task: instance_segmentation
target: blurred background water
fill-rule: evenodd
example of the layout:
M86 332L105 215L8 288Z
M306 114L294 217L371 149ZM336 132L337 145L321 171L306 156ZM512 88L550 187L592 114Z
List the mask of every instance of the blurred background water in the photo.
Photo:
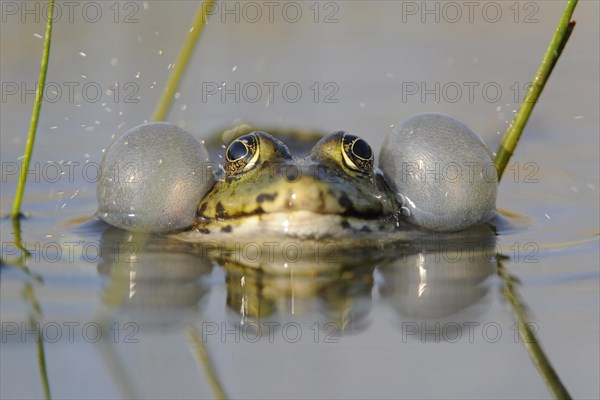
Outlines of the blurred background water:
M226 393L232 398L400 398L445 398L550 397L549 393L516 332L513 311L504 297L493 251L454 263L449 255L424 246L392 262L376 257L326 264L318 275L264 274L227 260L213 264L190 246L113 229L94 221L80 222L96 211L95 178L101 155L115 137L149 118L199 3L191 1L154 1L88 2L57 3L62 17L55 23L45 96L24 204L23 241L32 252L27 271L15 265L14 229L9 220L2 219L1 319L2 325L0 398L35 398L43 396L35 338L24 330L32 305L24 296L29 286L41 306L49 387L54 398L191 398L215 396L203 362L198 362L189 334L194 328ZM415 113L433 111L449 114L475 129L494 150L524 95L563 8L563 2L406 2L402 1L260 2L219 2L189 66L168 119L201 138L241 120L259 125L348 131L363 137L378 150L392 125ZM487 238L505 257L502 269L518 280L518 292L540 342L561 379L575 398L599 398L599 287L599 2L581 0L575 12L576 28L536 108L500 186L497 205L518 227ZM2 216L10 212L37 81L46 2L3 2L0 42L1 112ZM126 293L115 314L106 314L116 293ZM94 344L96 326L106 328Z

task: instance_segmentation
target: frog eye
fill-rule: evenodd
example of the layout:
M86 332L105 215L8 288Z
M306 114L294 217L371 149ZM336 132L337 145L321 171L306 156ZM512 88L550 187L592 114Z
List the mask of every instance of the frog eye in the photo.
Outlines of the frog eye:
M226 170L228 174L238 174L252 169L256 164L259 157L260 150L259 143L259 138L254 134L248 134L240 137L233 141L228 147L226 153Z
M234 162L243 158L248 154L248 146L244 142L237 140L233 141L228 148L226 156L228 161Z
M370 172L373 170L374 156L372 149L366 141L354 135L344 134L342 137L342 153L345 164L352 169L361 172Z

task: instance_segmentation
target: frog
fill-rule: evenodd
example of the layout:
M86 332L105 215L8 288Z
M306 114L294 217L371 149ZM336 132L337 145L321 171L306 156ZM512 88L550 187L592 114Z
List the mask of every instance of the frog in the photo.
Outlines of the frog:
M375 153L369 144L356 133L340 130L325 135L312 133L296 134L248 128L231 130L222 135L226 140L223 162L214 161L205 145L185 130L165 122L146 123L131 129L111 145L104 155L97 184L98 216L107 223L123 229L173 235L177 239L192 242L250 240L260 237L270 239L349 239L353 246L384 239L397 240L427 236L437 232L457 232L494 219L497 183L492 154L479 136L464 124L446 115L427 113L411 117L396 125L387 136L379 155L379 166L375 167ZM430 173L441 166L445 168L468 165L470 173L443 179ZM111 172L130 166L124 178L116 179Z
M374 151L364 139L343 131L332 132L318 141L306 155L294 155L285 144L274 136L262 131L254 131L237 138L230 143L225 154L224 174L201 201L197 211L195 229L202 234L210 235L214 231L227 234L236 231L250 235L254 232L292 233L297 236L314 238L342 236L387 231L400 223L402 205L396 198L395 193L380 170L374 168Z

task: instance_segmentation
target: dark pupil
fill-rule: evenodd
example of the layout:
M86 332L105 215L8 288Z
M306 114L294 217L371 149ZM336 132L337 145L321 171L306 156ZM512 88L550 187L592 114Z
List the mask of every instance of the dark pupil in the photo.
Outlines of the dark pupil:
M363 159L369 160L372 156L372 151L370 147L367 143L367 142L360 138L353 142L352 150L355 155Z
M248 150L245 144L238 140L237 140L233 142L232 142L229 147L227 151L227 156L228 160L233 161L235 161L244 157L248 152Z

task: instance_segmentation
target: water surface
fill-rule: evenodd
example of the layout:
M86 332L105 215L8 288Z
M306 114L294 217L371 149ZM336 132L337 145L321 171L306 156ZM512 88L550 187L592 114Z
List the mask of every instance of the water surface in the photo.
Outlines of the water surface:
M564 385L577 398L599 398L599 176L599 3L582 0L575 13L576 29L544 92L499 188L498 205L510 223L494 232L479 232L469 240L408 246L397 253L361 256L351 253L330 255L328 243L321 243L304 259L288 254L266 260L281 273L274 275L238 264L261 264L251 247L237 259L208 260L198 248L110 228L94 220L81 221L95 212L95 168L114 137L149 118L197 6L196 2L148 2L101 3L98 21L83 4L55 25L47 89L25 198L21 237L32 255L25 263L27 270L17 267L13 225L2 220L1 316L2 344L0 398L38 398L43 396L35 336L24 330L32 312L32 297L39 302L50 391L54 398L191 398L216 396L207 370L217 377L223 390L232 398L446 398L551 397L516 331L515 308L507 301L498 268L518 281L515 290L540 343ZM261 125L348 131L363 137L377 150L392 125L415 113L432 111L450 114L479 132L492 149L496 148L539 62L561 10L561 2L479 3L471 18L464 3L427 3L439 16L424 13L420 3L381 1L295 3L302 13L299 18L281 2L270 23L267 6L258 2L263 14L259 20L243 3L227 2L237 16L218 10L209 23L168 119L203 139L214 131L242 120ZM3 9L0 70L3 87L1 107L2 216L10 211L30 114L38 70L44 25L17 5L16 15ZM210 362L200 360L189 333L195 331ZM208 95L223 82L233 91ZM311 274L296 273L308 264Z

